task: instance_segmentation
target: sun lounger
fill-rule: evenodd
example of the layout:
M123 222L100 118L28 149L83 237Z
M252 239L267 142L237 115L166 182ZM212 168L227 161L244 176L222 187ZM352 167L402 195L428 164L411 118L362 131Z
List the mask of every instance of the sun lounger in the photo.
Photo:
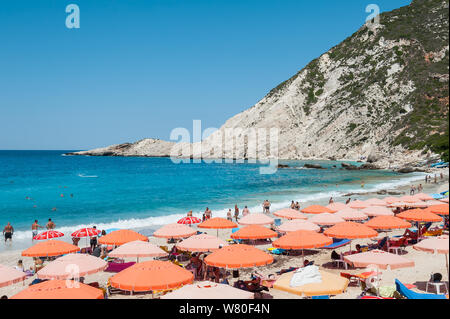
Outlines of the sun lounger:
M275 248L268 248L267 250L272 254L279 255L281 255L287 252L286 251L285 249Z
M107 268L103 271L108 272L119 272L135 264L135 262L121 263L113 262L109 262Z
M422 293L418 293L406 288L406 286L397 279L395 279L396 288L399 293L404 296L408 299L447 299L446 295L428 294Z
M333 249L344 246L350 243L352 241L348 239L341 239L333 238L333 243L327 246L325 246L322 248L329 249Z
M312 296L311 299L330 299L330 296L328 295L324 295L320 296Z

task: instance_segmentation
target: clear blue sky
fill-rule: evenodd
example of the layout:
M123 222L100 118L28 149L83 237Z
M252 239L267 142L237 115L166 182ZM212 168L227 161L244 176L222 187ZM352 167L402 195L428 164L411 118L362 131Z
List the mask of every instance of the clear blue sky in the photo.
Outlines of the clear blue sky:
M0 149L86 149L137 140L147 137L168 139L171 130L176 127L192 128L192 120L201 119L204 127L220 127L228 118L258 102L268 91L293 75L310 61L351 35L365 22L367 4L376 3L383 12L410 4L410 0L347 0L343 1L257 0L136 0L132 1L104 0L1 0L0 6ZM65 25L66 16L65 7L72 2L80 7L81 29L68 29Z

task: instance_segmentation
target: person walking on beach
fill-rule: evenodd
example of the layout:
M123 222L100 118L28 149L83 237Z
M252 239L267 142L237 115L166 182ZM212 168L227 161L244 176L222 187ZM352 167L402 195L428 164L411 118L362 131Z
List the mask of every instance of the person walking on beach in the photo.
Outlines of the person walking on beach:
M329 204L335 203L334 202L334 201L332 197L331 196L329 200Z
M239 216L239 209L236 203L235 207L234 216L237 223Z
M229 211L227 213L227 219L230 221L232 221L232 216L231 209L229 209Z
M414 195L415 191L415 187L416 186L412 185L410 191L410 195Z
M48 223L46 225L47 230L50 230L55 229L55 225L56 226L52 220L51 219L50 217L48 220Z
M250 213L248 208L249 207L245 206L242 212L242 215L245 216L249 214Z
M12 236L14 232L14 229L12 225L11 225L9 221L6 226L5 226L3 230L3 234L5 239L5 244L9 238L11 243L12 241Z
M437 181L437 174L435 174L434 177L434 182L436 185Z
M349 204L351 200L351 197L349 197L346 202L345 204Z
M32 240L34 240L34 237L38 235L38 229L40 228L44 228L44 227L39 225L38 222L38 220L35 220L31 227L32 231Z

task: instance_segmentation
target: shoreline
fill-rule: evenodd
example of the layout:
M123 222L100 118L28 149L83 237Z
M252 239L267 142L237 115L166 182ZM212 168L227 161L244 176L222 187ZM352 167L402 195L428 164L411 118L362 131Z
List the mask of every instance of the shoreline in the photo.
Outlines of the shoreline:
M373 197L382 197L409 194L410 186L422 183L425 192L432 193L436 193L440 185L447 184L446 190L448 190L449 168L443 168L441 169L433 169L432 176L438 174L438 183L425 184L423 178L427 173L415 173L416 175L401 177L395 180L399 184L386 188L380 188L379 185L383 185L387 183L392 183L393 180L388 178L380 178L382 181L374 183L370 188L362 189L359 182L352 182L344 185L349 185L354 184L354 190L350 192L330 189L326 188L322 191L307 195L307 199L299 198L302 194L293 195L290 200L272 201L271 212L289 207L291 200L298 201L302 208L311 205L317 204L326 205L330 196L336 201L344 201L348 198L364 200ZM130 218L120 219L105 223L94 223L99 229L126 228L140 232L144 235L149 236L159 228L169 223L174 223L181 218L185 216L186 212L167 215L151 216L143 218ZM13 243L6 246L4 243L0 244L0 253L7 251L12 251L29 247L31 243L31 230L16 230L16 242L13 235ZM81 224L64 226L55 229L67 234L63 237L58 239L71 243L71 239L70 234L77 229L85 227L91 227L91 224L83 224L81 219ZM226 217L226 211L235 204L230 203L229 207L217 209L213 209L213 217ZM258 205L256 206L249 206L250 212L258 212L262 208ZM194 211L193 216L200 218L202 217L202 211ZM135 225L141 223L149 223L152 225L138 226ZM440 180L439 176L442 171L444 179ZM384 190L387 194L379 194ZM21 233L19 239L17 233Z

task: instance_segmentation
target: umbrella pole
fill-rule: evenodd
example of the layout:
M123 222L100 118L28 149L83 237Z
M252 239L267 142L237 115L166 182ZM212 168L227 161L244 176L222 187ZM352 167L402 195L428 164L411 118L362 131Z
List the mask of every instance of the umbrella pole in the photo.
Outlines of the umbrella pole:
M449 266L448 260L447 256L448 258L447 254L444 254L446 262L447 274L449 274Z

